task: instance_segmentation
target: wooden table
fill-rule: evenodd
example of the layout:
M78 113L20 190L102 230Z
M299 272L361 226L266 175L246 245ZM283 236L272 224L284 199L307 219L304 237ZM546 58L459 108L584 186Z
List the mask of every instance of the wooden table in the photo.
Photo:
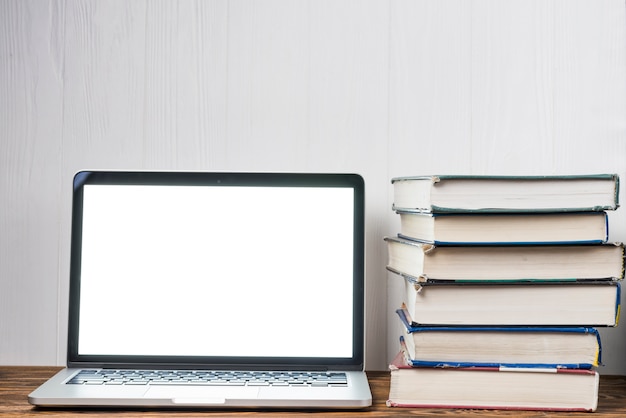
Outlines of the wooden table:
M195 410L150 410L144 409L114 410L63 410L34 408L27 402L27 395L39 385L58 371L59 367L22 367L0 366L0 416L67 416L74 412L86 417L93 416L113 415L117 417L148 416L256 416L262 413L268 416L303 416L366 417L409 416L413 417L426 416L520 417L571 417L581 416L597 418L606 417L626 417L626 376L601 376L599 402L598 410L593 415L585 413L553 413L543 412L427 409L406 409L388 408L385 404L389 388L389 374L385 372L367 372L373 396L373 405L369 409L354 411L258 411L242 410L232 411L199 409Z

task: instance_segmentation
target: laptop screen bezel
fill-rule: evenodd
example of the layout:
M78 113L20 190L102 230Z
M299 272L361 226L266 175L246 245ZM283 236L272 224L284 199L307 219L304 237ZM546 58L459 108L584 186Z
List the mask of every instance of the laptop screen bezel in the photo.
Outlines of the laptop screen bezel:
M263 369L362 370L364 362L364 346L365 244L364 181L360 175L348 173L295 173L152 171L80 171L74 176L73 185L70 274L67 367L128 368L147 368L182 369L201 368L224 369ZM304 187L329 187L352 188L354 197L353 236L353 297L352 356L335 358L288 357L167 356L105 355L88 355L79 353L79 331L81 255L84 189L85 185L132 185L241 186ZM306 327L304 323L301 332L306 333Z

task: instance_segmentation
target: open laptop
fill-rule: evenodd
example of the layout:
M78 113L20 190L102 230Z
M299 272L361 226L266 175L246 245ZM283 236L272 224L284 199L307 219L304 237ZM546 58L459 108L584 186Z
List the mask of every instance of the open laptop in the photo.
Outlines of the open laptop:
M29 403L46 407L177 407L360 408L371 405L371 393L363 368L364 350L364 180L356 174L81 171L74 177L72 223L67 367L30 394Z

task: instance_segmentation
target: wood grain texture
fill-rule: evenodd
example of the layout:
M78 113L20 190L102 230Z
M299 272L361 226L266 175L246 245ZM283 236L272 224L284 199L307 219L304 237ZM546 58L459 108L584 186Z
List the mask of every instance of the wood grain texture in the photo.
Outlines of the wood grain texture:
M472 130L472 73L471 69L472 49L471 25L472 21L471 4L463 1L432 2L395 1L390 4L389 81L389 153L388 164L390 177L431 172L444 172L457 173L470 172L472 168L471 150L473 145Z
M66 340L71 178L81 168L179 169L269 171L341 171L362 173L367 185L367 368L381 371L397 349L397 321L393 312L400 287L385 274L386 251L381 237L396 233L399 221L391 209L391 176L438 173L503 174L559 174L615 171L626 179L626 7L622 0L483 0L415 1L213 0L111 0L0 0L0 364L64 364ZM619 328L602 330L605 364L600 373L626 374L626 334ZM626 241L626 216L620 210L609 216L613 240Z
M472 9L471 36L472 59L471 64L472 164L476 174L495 172L506 174L519 174L529 172L541 173L551 169L554 151L553 126L553 51L553 6L552 2L532 1L517 1L505 2L477 1Z
M58 330L57 310L59 261L56 249L59 244L60 191L58 158L61 148L62 124L62 63L59 58L62 42L62 17L51 15L51 2L0 2L0 25L3 31L0 40L0 284L0 363L51 364L56 363Z
M40 409L32 407L27 400L28 394L56 372L59 368L49 367L0 367L0 416L66 416L70 413L78 413L85 417L110 415L113 411L119 417L194 416L282 416L372 417L405 416L425 417L425 416L519 417L523 418L540 417L571 417L585 414L575 413L532 411L497 411L457 409L388 408L385 403L389 393L389 372L367 372L373 399L372 407L366 409L353 411L332 410L328 411L310 410L267 411L259 410L240 410L228 411L205 409L177 410L173 411L144 409L110 410L85 409L71 410ZM626 415L626 378L622 376L601 376L598 409L593 415L594 418L613 417L622 417Z

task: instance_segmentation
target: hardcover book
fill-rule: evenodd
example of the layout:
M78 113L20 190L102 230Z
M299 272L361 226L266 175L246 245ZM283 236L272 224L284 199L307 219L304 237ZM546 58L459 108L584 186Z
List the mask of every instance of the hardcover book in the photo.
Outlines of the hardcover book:
M400 338L401 349L405 353L409 364L415 367L493 367L590 369L599 365L601 361L601 344L599 332L595 328L585 327L547 327L535 326L531 327L467 326L412 326L405 316L405 309L398 309L396 312L404 325L405 333Z
M593 370L551 368L547 369L471 368L453 368L411 367L400 352L389 366L391 372L389 397L387 403L388 407L459 408L469 408L515 410L582 411L596 411L598 400L599 374Z
M597 245L524 245L460 246L439 246L422 243L398 237L386 237L388 252L388 269L393 272L413 277L422 282L437 281L558 281L611 279L618 280L623 278L624 270L624 248L622 243L612 243Z
M471 212L475 211L500 212L545 211L549 212L572 211L595 211L616 209L619 203L619 178L617 174L600 174L594 175L544 176L487 176L453 175L398 177L392 179L394 194L393 208L397 210L405 210L431 212Z
M617 326L620 309L620 282L603 281L599 282L557 283L534 282L530 283L478 283L420 284L405 276L405 315L411 326L428 325L476 326Z
M458 213L438 214L419 212L398 211L400 219L400 231L398 236L436 245L477 245L512 244L523 245L546 244L597 244L606 242L608 238L608 216L605 212L539 213L491 214L479 213Z

